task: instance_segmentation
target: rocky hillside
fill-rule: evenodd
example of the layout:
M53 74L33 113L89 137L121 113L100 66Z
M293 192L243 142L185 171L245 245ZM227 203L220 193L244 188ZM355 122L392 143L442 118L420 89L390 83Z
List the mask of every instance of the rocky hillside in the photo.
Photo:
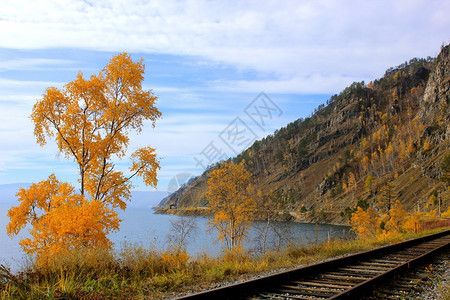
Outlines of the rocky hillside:
M449 193L438 179L441 173L440 163L449 152L450 140L450 45L442 48L437 58L413 59L395 68L388 69L383 77L370 83L356 82L328 100L326 105L320 105L310 118L296 120L265 138L256 142L248 149L232 160L236 162L246 161L247 169L252 172L256 188L279 202L283 215L290 215L299 220L346 223L349 214L357 204L374 206L382 210L395 200L399 200L410 210L428 211L436 209L438 197L449 200ZM171 214L188 208L209 206L206 194L208 173L219 163L161 202L163 208L172 207ZM441 208L447 208L448 201Z

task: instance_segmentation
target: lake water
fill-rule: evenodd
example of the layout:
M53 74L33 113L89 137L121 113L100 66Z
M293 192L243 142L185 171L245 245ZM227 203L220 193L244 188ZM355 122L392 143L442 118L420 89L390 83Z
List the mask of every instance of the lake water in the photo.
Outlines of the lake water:
M154 214L151 208L129 208L124 212L119 213L122 220L120 231L112 233L108 236L114 243L116 250L120 250L124 243L139 245L144 247L163 250L167 248L167 242L166 238L171 228L171 220L178 220L177 216ZM348 237L348 227L342 226L319 224L306 224L291 222L277 222L273 224L276 232L272 230L267 242L267 247L275 247L293 241L297 243L304 244L335 237ZM17 236L11 239L6 233L6 226L9 221L7 215L8 205L0 205L0 263L10 267L14 271L20 269L27 257L18 244L20 240L28 235L25 229ZM223 249L222 244L218 242L216 232L207 232L208 226L208 219L203 217L195 217L197 230L187 247L187 252L192 256L196 256L202 253L206 253L212 256L218 256ZM250 232L250 242L246 243L245 247L250 250L258 248L258 228L264 228L265 222L256 222ZM285 237L280 241L279 236Z

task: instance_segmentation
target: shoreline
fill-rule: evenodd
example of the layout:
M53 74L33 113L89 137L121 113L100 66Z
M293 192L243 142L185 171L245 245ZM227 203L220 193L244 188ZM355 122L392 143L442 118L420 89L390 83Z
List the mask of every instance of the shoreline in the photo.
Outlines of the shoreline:
M340 226L351 227L348 223L340 222L336 221L336 217L322 220L318 220L318 217L313 216L309 213L304 213L300 214L295 211L280 211L279 214L280 217L273 219L273 221L288 221L303 224L322 224ZM212 216L213 215L209 208L205 207L176 208L154 207L153 209L155 214L168 215L181 216L204 217ZM323 212L326 214L338 214L335 212ZM255 219L252 221L266 221L263 219Z

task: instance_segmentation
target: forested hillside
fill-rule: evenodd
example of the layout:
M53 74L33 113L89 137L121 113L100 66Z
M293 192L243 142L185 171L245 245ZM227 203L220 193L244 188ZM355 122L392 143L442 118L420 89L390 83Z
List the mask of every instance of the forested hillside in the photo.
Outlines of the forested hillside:
M369 82L355 82L340 93L331 97L325 105L320 105L310 118L298 119L263 139L255 142L252 146L232 160L237 163L245 160L246 167L252 174L257 193L261 197L265 197L276 204L281 216L306 221L332 222L345 223L357 205L375 207L380 210L388 210L395 200L400 200L407 210L417 210L430 212L447 209L449 193L443 182L439 180L442 172L441 165L450 148L450 45L442 48L437 58L413 59L397 67L388 69L382 78ZM210 171L220 166L220 162L161 202L165 212L172 203L171 213L181 212L184 208L207 207L206 182Z

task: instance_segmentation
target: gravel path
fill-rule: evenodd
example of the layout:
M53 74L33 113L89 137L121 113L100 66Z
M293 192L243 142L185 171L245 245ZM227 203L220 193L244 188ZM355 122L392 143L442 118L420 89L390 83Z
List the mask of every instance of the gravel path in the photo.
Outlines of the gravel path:
M422 281L422 284L418 287L418 291L412 295L411 299L431 300L432 299L440 300L441 299L450 300L450 252L441 255L434 260L432 265L428 267L429 273L426 279Z

